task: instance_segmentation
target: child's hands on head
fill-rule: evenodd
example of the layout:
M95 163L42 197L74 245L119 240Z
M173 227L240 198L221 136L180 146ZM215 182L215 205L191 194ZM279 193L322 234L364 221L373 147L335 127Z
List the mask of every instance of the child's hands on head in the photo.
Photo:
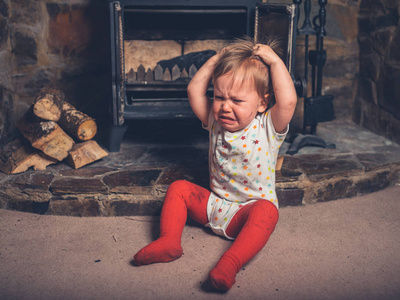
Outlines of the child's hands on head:
M227 46L223 48L219 53L219 55L222 55L230 50L231 47L229 46Z
M266 45L260 44L256 44L254 47L254 55L256 55L262 59L264 63L270 66L273 64L277 62L280 62L281 60L277 54L276 54L272 48Z

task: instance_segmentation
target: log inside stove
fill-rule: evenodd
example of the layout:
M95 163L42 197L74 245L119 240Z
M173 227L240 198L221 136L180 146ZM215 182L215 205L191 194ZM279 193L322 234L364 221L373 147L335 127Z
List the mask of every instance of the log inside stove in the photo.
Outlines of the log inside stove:
M175 81L182 82L188 82L202 65L211 57L217 53L213 50L205 50L207 51L194 52L167 60L159 61L154 69L148 68L147 71L141 63L136 71L131 68L126 75L126 83L131 85L147 83L148 84L155 83L159 84L163 82L170 84Z

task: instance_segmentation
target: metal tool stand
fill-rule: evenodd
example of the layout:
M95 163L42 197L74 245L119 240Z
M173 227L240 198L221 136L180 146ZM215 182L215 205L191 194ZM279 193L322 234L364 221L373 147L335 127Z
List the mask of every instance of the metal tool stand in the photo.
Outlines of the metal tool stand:
M335 118L333 104L333 95L322 95L322 83L323 67L326 61L326 52L323 47L324 36L326 35L325 27L326 19L326 8L327 0L319 0L318 2L320 7L319 12L313 19L314 28L310 23L311 4L311 0L304 0L304 21L302 26L298 31L298 35L305 35L305 41L304 78L307 87L308 78L308 66L311 65L311 75L312 93L311 97L307 97L307 88L305 93L304 104L303 134L296 134L290 137L288 141L292 144L286 153L289 154L296 154L302 147L309 146L313 146L333 149L337 147L333 144L328 144L321 138L316 135L316 129L318 123L330 121ZM309 50L309 36L316 36L316 50ZM297 6L297 10L300 15L300 10L301 0L294 0L293 3ZM310 127L309 132L306 128Z

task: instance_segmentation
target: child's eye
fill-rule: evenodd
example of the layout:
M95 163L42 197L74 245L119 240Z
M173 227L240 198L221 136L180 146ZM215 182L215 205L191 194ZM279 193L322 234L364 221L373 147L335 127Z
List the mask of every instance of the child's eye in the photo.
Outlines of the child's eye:
M233 99L233 102L237 103L241 103L245 101L238 99Z

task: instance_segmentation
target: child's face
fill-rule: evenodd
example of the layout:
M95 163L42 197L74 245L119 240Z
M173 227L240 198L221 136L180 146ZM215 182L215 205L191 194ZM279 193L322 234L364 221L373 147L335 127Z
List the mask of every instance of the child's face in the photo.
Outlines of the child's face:
M234 79L232 73L228 73L214 80L214 97L212 109L215 120L224 128L230 132L238 131L247 127L259 112L264 112L266 109L266 102L256 91L254 84L251 80L247 80L240 84L235 83L240 81Z

